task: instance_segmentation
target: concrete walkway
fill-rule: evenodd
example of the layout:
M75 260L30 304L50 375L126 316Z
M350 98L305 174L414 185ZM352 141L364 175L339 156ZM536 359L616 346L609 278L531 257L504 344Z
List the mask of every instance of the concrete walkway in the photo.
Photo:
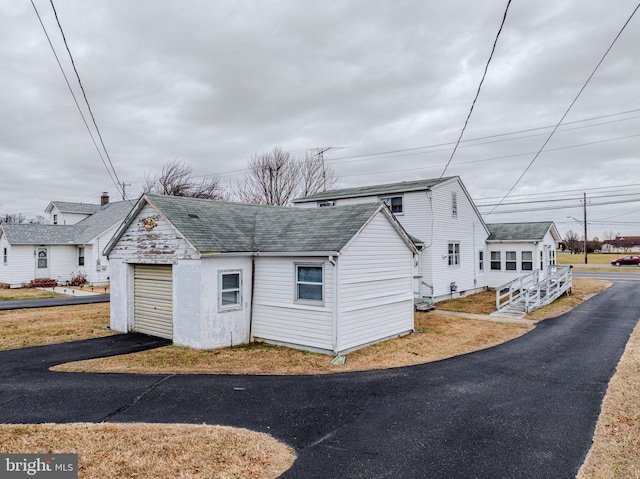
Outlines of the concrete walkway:
M165 345L168 341L137 334L115 336L64 344L0 352L0 423L77 422L130 422L216 424L240 427L271 434L297 449L297 460L283 478L388 478L392 479L455 478L573 478L586 456L608 384L640 314L640 283L617 283L563 316L541 322L530 332L502 345L446 360L409 367L375 371L315 376L166 375L65 373L49 372L50 367L64 362L147 349Z
M466 319L470 319L503 323L508 323L532 325L538 324L538 321L528 320L523 318L524 314L520 315L512 315L508 313L500 312L496 312L489 315L485 314L477 314L449 311L437 309L429 312L435 314L451 316Z

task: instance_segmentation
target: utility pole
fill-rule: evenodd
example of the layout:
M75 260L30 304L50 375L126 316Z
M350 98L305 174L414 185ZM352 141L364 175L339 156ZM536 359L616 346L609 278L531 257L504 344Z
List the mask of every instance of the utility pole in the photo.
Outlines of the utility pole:
M125 201L126 199L126 186L131 186L131 183L125 183L124 180L121 184L122 188L122 200Z
M350 147L333 147L321 147L315 148L316 152L314 156L318 156L320 158L322 165L323 190L325 192L327 188L326 181L326 174L324 158L324 153L330 150L334 149L344 149Z
M583 213L584 235L584 263L588 265L588 251L587 228L587 209L586 192L584 192L583 203Z

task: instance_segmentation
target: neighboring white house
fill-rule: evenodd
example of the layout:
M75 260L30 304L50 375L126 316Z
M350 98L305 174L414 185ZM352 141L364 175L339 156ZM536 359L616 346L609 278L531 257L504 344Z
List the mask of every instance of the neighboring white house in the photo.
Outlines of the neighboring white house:
M539 271L540 280L546 278L556 264L556 251L561 240L561 236L553 222L524 222L516 223L486 224L491 234L487 240L487 249L488 285L493 288L497 288L524 275Z
M414 288L417 292L419 285L422 296L432 296L435 301L468 294L487 288L487 261L485 257L485 240L489 237L489 232L471 197L458 176L328 191L293 200L296 207L325 207L375 201L386 203L409 234L419 239L422 243L421 259L413 274L416 278ZM384 254L384 249L380 249L380 254Z
M137 203L105 250L111 264L111 329L122 332L136 331L172 339L174 344L203 349L217 348L258 340L327 353L342 354L365 345L410 332L413 328L412 269L418 259L418 252L413 242L386 205L371 203L332 208L310 209L263 206L198 199L145 194Z
M94 204L54 201L50 202L45 211L49 216L49 224L56 225L72 225L77 223L97 212L99 208L109 202L109 197L107 193L103 193L101 197L101 205Z
M73 203L51 202L47 210L52 216L57 214L57 221L67 221L67 224L4 224L0 225L0 284L19 287L36 279L54 279L60 284L64 284L80 273L86 276L87 283L91 285L104 285L109 283L109 270L107 258L102 255L102 251L134 204L126 201L122 202L107 203L101 206L93 205L96 210L92 214L71 213L75 216L60 216L74 208L68 207ZM69 224L82 215L86 216L75 224Z

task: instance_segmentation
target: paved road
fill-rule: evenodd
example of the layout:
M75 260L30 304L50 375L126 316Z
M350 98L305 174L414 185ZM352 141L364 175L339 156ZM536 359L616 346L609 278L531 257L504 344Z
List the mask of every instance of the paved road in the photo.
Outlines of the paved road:
M47 298L24 300L16 300L0 301L0 310L8 310L32 308L37 308L86 304L102 303L109 302L110 298L110 294L95 294L97 295L60 297L52 298Z
M606 387L640 314L640 283L618 283L564 316L540 323L530 334L493 348L439 362L390 370L311 377L183 375L143 375L52 373L47 368L61 362L160 346L167 341L133 334L67 344L0 352L0 422L14 423L87 421L200 423L231 425L266 432L296 448L299 457L283 478L573 478L588 451Z
M620 271L612 268L610 271L581 271L573 270L573 276L577 278L588 278L603 279L611 281L640 281L640 272Z

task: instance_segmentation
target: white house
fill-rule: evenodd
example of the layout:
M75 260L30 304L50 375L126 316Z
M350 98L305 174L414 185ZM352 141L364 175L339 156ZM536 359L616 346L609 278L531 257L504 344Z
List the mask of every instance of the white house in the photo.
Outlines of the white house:
M57 215L58 224L0 224L0 285L19 287L36 279L54 279L60 284L64 284L79 273L85 275L87 283L91 285L104 285L109 283L110 272L107 258L102 255L102 251L132 207L132 203L126 201L94 205L95 213L69 213L73 216L62 216L72 209L72 203L52 202L47 209L53 217ZM83 214L85 218L74 224L69 224ZM78 211L88 205L83 205L75 210ZM67 224L59 223L66 220Z
M540 281L544 279L552 270L556 263L556 251L561 240L561 236L553 222L524 222L518 223L487 224L490 234L487 243L488 287L496 288L520 277L538 271Z
M410 332L413 328L412 269L418 259L418 252L413 242L386 205L373 203L318 209L285 208L146 194L138 202L106 248L111 268L111 329L122 332L136 331L172 339L174 344L203 349L217 348L258 340L327 353L342 354L371 343Z
M432 296L435 301L468 294L487 288L487 278L485 249L489 231L468 192L459 177L450 177L344 189L328 191L293 200L295 206L309 208L335 206L368 202L385 202L408 233L422 241L421 259L414 272L416 279L414 287L417 292L419 287L422 296Z

